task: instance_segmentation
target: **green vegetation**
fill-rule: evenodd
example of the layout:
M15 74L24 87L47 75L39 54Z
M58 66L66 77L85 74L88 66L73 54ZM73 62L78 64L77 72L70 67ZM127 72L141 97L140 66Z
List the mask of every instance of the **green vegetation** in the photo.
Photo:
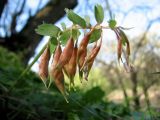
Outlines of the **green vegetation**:
M38 78L36 74L30 71L22 77L16 85L15 82L21 73L24 69L22 65L18 56L10 52L3 48L0 48L0 107L0 117L5 119L14 120L39 120L44 119L51 120L55 119L68 120L94 120L115 119L120 120L124 119L129 120L127 119L142 120L150 120L151 118L150 114L146 111L146 112L135 111L130 109L123 104L117 104L113 102L109 102L106 97L111 88L107 81L101 76L97 75L99 70L95 68L95 73L92 71L89 78L89 86L84 86L77 82L76 83L76 91L70 91L69 103L67 103L54 85L51 85L48 91L44 86L40 79ZM160 119L157 112L152 108L151 114L154 115L154 119Z

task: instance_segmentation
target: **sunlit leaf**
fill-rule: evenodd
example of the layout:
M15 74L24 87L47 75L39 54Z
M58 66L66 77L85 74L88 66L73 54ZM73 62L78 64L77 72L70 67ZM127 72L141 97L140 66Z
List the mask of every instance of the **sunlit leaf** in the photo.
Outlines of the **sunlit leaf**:
M44 24L39 25L38 28L35 29L36 33L40 35L49 36L57 37L58 33L61 31L60 28L59 28L56 26L52 24L42 23Z
M109 25L110 28L113 29L114 29L117 23L116 20L114 20L112 19L108 21Z
M63 31L62 34L61 34L59 39L62 45L65 45L69 38L70 38L71 34L71 30L65 30L67 31Z
M97 4L94 8L94 12L96 20L98 23L102 23L104 18L104 11L101 5Z
M88 42L92 43L98 40L101 36L101 34L102 30L100 29L95 29L92 33L90 39L90 41Z
M70 20L75 24L77 24L82 27L85 28L86 27L86 23L84 19L75 13L71 10L67 9L65 9L65 10L67 14L67 16L69 19Z

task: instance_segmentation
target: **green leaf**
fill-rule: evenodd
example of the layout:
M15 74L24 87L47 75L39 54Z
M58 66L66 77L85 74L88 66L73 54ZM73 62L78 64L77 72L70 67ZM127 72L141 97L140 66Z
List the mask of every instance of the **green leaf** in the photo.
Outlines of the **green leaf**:
M101 36L101 34L102 30L100 29L96 29L92 32L89 43L92 43L98 40Z
M71 30L66 30L65 32L64 30L60 36L59 40L60 40L62 45L65 45L69 38L70 38L71 34Z
M97 102L101 100L103 99L101 98L103 98L105 94L104 95L104 91L101 91L103 90L99 87L93 87L93 88L89 90L84 94L82 100L83 98L83 102L84 100L87 104L88 103L92 104ZM94 98L93 100L93 95L94 96L97 96L95 97Z
M104 11L101 5L97 4L96 6L95 4L94 11L94 12L97 23L102 23L104 18Z
M109 25L110 28L113 29L114 29L117 23L116 20L112 19L108 21Z
M51 37L50 39L49 46L51 55L55 50L58 43L57 38L53 37Z
M40 35L49 36L57 37L58 33L61 31L60 28L59 28L56 26L52 24L48 24L44 23L44 24L39 25L37 29L35 29L36 33Z
M67 14L67 16L69 19L70 20L75 24L77 24L83 28L87 27L86 26L86 24L85 20L71 10L67 9L65 9L65 10Z
M78 29L72 29L72 36L74 40L77 40L81 33L80 32Z

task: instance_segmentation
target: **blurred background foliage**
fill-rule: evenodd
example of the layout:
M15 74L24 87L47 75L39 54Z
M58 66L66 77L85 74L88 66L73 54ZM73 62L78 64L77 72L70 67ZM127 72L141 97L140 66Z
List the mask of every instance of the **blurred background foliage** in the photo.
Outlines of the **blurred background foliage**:
M129 14L135 12L143 14L142 18L146 18L147 23L142 31L135 34L137 30L142 28L138 26L126 32L130 39L131 47L131 62L134 67L134 72L130 73L126 73L124 70L123 65L120 65L116 62L115 45L114 41L110 43L105 41L101 52L97 58L89 76L89 81L84 81L81 84L77 75L75 79L76 91L72 90L70 91L69 100L70 103L66 103L63 97L57 89L54 84L47 90L35 72L30 71L19 79L20 74L23 72L27 65L29 60L34 54L36 46L40 43L41 37L34 33L34 29L44 21L48 23L54 23L60 19L64 14L64 8L72 8L76 7L75 11L83 15L86 13L86 9L90 9L87 12L90 16L93 6L98 1L88 0L84 1L68 0L69 1L61 0L39 0L33 9L30 4L33 4L31 0L1 0L0 7L0 119L3 120L28 120L54 120L107 120L159 120L160 118L160 78L159 70L160 72L160 45L158 29L160 22L160 15L156 13L152 15L149 11L154 12L157 7L159 0L155 0L150 3L142 0L135 5L136 1L129 0L130 3L134 4L132 9L129 9L128 5L126 1L120 3L115 0L101 0L108 16L107 2L110 2L110 10L118 16L118 23L123 26L126 23L124 18L131 18L136 19ZM107 34L115 36L109 30ZM68 87L68 80L66 80L66 87ZM124 21L124 22L120 22L119 18ZM114 37L108 39L111 40L115 39ZM53 14L57 10L58 14ZM133 21L137 23L140 21ZM122 4L128 7L122 6ZM139 24L142 24L141 20Z

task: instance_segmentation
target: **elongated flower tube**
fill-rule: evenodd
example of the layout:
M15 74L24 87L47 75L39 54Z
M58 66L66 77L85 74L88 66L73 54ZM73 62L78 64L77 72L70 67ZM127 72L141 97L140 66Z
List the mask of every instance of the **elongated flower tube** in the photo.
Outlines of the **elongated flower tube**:
M72 36L67 42L67 43L59 59L58 63L56 67L59 67L57 68L62 69L63 66L68 63L72 55L73 50L74 46L74 42Z
M46 83L48 76L48 67L50 56L50 52L48 47L48 45L42 54L40 58L39 69L39 75L42 80L43 80L44 84Z

